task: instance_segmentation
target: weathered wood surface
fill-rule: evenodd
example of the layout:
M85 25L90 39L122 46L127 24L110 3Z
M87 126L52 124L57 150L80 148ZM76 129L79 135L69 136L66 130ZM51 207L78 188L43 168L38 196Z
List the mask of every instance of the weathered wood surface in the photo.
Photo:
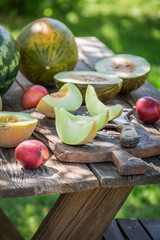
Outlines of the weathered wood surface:
M145 164L134 157L147 157L156 155L160 153L160 140L143 128L137 123L136 126L140 141L136 147L132 148L125 148L121 146L119 137L120 133L114 131L110 131L110 135L108 130L103 129L103 130L98 132L94 140L90 143L80 146L72 146L64 144L60 139L57 134L55 126L55 121L44 116L36 112L34 112L31 114L40 120L37 127L36 126L36 131L44 135L52 144L53 148L51 149L58 160L65 162L89 163L102 162L112 162L117 166L118 172L122 175L127 175L142 174L146 172ZM82 107L82 112L84 111ZM131 161L128 159L132 159Z
M24 239L20 234L16 228L8 217L0 207L0 240L24 240Z
M158 240L160 239L160 219L137 219L131 218L133 219L116 219L113 221L112 222L104 234L102 239L105 240L126 240L124 239L133 240Z
M140 222L146 231L148 232L152 239L157 240L159 240L160 238L160 219L139 219Z
M110 186L114 187L119 186L124 186L154 183L160 182L160 173L151 167L148 167L147 173L143 175L128 177L123 177L118 174L114 165L110 163L87 164L78 164L62 163L56 160L52 157L45 166L33 171L24 169L15 161L14 154L14 149L10 150L0 149L0 196L5 197L12 197L32 195L38 195L69 192L85 190L91 188L95 188L99 185L96 176L103 186ZM77 41L79 49L79 60L76 67L77 70L93 70L96 61L105 56L114 54L103 45L100 41L93 37L94 38L77 38ZM21 97L25 89L26 89L32 84L19 73L17 79L3 98L3 110L23 111L21 104ZM105 103L108 105L112 105L120 102L124 107L134 107L136 100L143 95L152 95L159 99L159 92L154 88L150 84L146 83L139 89L125 96L118 95L113 99ZM159 122L154 125L143 125L145 130L153 134L156 138L160 139ZM50 141L40 133L35 131L33 136L41 140L52 149L54 147L51 141ZM159 158L153 158L148 159L156 166L160 166ZM54 87L53 89L49 89L50 93L57 90ZM137 123L137 119L133 119L133 122Z
M101 238L103 233L115 216L117 212L123 204L133 187L123 187L121 188L98 188L94 190L90 190L78 193L72 193L61 195L46 217L33 237L32 240L51 240L55 239L64 240L92 240L97 240Z
M117 219L117 221L119 225L123 230L125 235L126 235L127 239L133 240L137 239L135 240L151 240L150 236L147 233L140 223L137 219ZM133 230L134 228L134 232Z

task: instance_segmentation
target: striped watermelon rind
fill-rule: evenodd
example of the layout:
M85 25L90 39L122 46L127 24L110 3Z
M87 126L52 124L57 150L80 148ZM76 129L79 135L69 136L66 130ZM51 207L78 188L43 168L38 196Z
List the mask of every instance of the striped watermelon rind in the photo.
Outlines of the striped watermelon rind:
M14 81L18 71L19 67L20 54L16 42L9 32L4 26L0 25L0 94L1 96L5 94Z
M78 58L78 51L74 36L70 30L64 24L59 21L55 19L49 18L42 18L34 21L25 26L18 37L17 40L18 46L19 44L21 58L20 63L20 70L25 77L32 82L36 84L40 84L46 86L54 86L54 81L53 76L57 73L63 71L73 70L77 62Z

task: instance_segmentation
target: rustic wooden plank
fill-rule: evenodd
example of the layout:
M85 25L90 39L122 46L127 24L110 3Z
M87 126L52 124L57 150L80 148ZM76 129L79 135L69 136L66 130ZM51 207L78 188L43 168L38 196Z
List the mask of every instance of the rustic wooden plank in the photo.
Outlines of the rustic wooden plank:
M124 240L124 238L118 226L116 221L114 219L107 229L103 236L103 240Z
M160 182L160 156L155 156L155 157L143 159L146 163L151 165L147 165L147 172L143 175L139 175L125 176L121 176L119 175L117 170L113 164L111 163L106 163L108 164L102 163L88 164L90 168L95 175L101 183L103 187L113 186L111 187L128 186L141 185L150 184L155 184Z
M16 228L8 217L0 207L0 239L3 240L24 240L24 239Z
M127 239L132 240L143 240L141 239L146 240L151 240L150 236L147 233L141 225L137 219L117 219L118 224L121 229L121 232L122 230Z
M160 238L160 219L139 219L140 223L142 224L145 229L149 234L153 240L159 240Z
M72 240L76 239L81 240L97 240L101 238L106 228L110 223L126 199L133 187L126 187L124 188L100 188L93 190L84 191L79 193L75 193L65 194L61 195L46 217L33 237L32 240L41 240L45 239L49 240L53 239L66 240Z
M8 152L8 149L2 148L0 151L0 197L15 197L37 195L42 195L55 194L69 192L80 191L92 188L98 187L98 182L96 178L93 174L88 168L85 164L65 164L58 161L52 155L46 164L34 170L28 169L23 168L15 159L14 154L14 149L10 149Z

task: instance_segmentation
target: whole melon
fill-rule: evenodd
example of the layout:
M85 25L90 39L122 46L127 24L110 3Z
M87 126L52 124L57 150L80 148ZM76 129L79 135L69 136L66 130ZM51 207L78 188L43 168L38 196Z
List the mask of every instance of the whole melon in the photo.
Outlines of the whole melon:
M64 71L73 70L75 66L78 59L78 52L77 47L74 36L70 30L64 24L59 21L55 19L49 18L42 18L34 21L30 23L22 29L17 39L18 44L20 49L20 70L25 77L32 82L36 84L40 84L44 86L54 86L54 75L59 72Z
M20 56L18 48L16 42L9 32L4 26L0 25L0 94L1 96L5 94L15 79L16 76L19 68L19 62Z

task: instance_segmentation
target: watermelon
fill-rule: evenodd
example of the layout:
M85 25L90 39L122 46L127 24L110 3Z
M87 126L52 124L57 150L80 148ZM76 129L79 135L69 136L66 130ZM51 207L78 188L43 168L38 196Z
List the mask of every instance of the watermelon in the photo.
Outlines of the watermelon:
M25 77L29 80L35 84L39 84L45 86L54 86L54 75L59 72L64 71L73 70L77 62L78 58L78 52L77 47L74 36L67 26L55 19L49 18L42 18L34 21L25 26L20 33L17 39L17 42L19 46L21 59L20 60L20 70Z
M19 68L19 63L20 55L16 42L9 32L4 26L0 25L0 94L1 96L5 94L15 79L16 76Z

